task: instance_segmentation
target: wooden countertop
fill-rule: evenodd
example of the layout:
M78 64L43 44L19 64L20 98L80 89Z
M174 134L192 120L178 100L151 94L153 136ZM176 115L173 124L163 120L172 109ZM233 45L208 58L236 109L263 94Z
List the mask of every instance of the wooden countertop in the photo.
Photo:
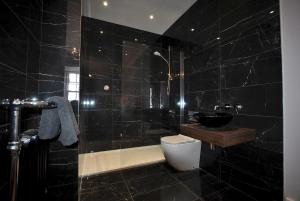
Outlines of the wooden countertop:
M256 129L246 128L238 128L230 130L224 130L220 131L216 130L209 130L202 127L197 124L193 123L195 124L185 124L181 125L181 132L182 134L202 141L215 145L225 148L231 146L251 141L255 140Z

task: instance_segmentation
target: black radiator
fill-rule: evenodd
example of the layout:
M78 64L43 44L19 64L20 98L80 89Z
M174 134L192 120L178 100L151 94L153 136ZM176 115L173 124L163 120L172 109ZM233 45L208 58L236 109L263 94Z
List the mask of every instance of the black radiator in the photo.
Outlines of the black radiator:
M46 201L47 185L47 170L49 143L38 139L35 131L30 134L25 134L29 136L21 138L28 141L24 141L20 153L19 169L18 190L17 197L18 201ZM10 162L10 154L3 145L5 145L7 140L3 135L1 139L0 158L0 189L0 201L10 201L9 194L10 189L9 188Z
M41 201L45 200L46 195L47 191L47 170L48 152L49 148L48 142L44 141L38 139L37 134L33 134L35 135L29 137L30 141L23 143L20 155L19 170L19 178L18 201L33 200ZM24 139L24 135L22 138Z

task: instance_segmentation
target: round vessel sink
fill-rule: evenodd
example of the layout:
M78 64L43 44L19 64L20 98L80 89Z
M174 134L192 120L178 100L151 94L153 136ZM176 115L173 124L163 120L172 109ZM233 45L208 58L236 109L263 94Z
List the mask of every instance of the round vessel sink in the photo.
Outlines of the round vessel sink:
M202 125L206 127L213 128L221 127L226 125L227 124L233 119L233 115L229 113L221 112L209 113L200 112L193 114L193 117Z

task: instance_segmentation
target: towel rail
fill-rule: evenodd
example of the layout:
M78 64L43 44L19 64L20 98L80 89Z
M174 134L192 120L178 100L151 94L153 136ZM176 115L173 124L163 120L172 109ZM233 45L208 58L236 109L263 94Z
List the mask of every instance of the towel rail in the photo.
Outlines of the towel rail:
M0 102L0 107L6 108L6 109L10 110L10 130L9 141L6 149L10 152L11 158L11 162L10 185L10 196L9 194L10 201L16 201L17 199L18 182L19 172L19 158L22 145L20 137L21 113L22 108L45 109L49 109L56 108L56 104L53 102L34 100L36 99L23 99L25 100L16 99L12 100L8 99L5 99Z
M45 109L49 109L57 107L55 106L57 105L53 102L43 101L32 99L23 99L25 100L16 99L12 100L8 99L5 99L0 102L0 107L8 108L11 107L17 107L17 106L21 108L30 108Z

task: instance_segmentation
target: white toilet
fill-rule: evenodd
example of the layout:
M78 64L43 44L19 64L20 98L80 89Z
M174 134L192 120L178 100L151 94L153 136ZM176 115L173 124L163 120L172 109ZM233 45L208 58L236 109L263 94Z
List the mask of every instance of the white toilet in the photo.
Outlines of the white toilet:
M200 161L201 141L190 137L179 134L179 135L170 136L162 137L161 140L161 146L164 153L164 155L168 163L176 169L181 171L192 170L198 168L199 168Z

